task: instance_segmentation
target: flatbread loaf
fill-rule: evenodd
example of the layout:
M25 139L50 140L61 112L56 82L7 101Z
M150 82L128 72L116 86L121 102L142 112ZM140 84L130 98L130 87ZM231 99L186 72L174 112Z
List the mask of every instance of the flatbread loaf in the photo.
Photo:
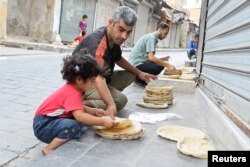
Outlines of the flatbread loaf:
M187 137L177 142L177 147L180 152L186 155L190 155L199 158L207 158L208 156L208 150L213 150L215 149L213 144L208 140L207 139L203 139L195 137Z
M119 129L128 127L132 125L132 121L128 119L124 118L115 117L115 122L118 124L114 127L113 128ZM106 127L102 126L92 126L96 129L108 129Z
M141 101L135 104L142 107L150 108L159 109L167 108L168 107L168 103L158 104L156 103L158 102L154 103L150 102L146 103L146 102Z
M205 133L197 129L187 127L179 126L164 126L157 129L157 134L162 137L170 140L179 141L183 140L188 137L194 137L202 139L205 138Z
M149 108L158 109L167 108L169 104L170 105L173 104L173 94L172 89L173 91L173 86L167 86L159 87L147 86L144 91L143 101L136 103L139 106Z
M176 74L172 75L162 75L161 77L165 78L174 79L178 79L182 76L179 74Z
M171 70L165 69L164 74L165 75L173 75L180 74L181 76L182 72L181 70Z
M133 121L131 120L130 124L132 125L121 128L116 128L100 129L96 129L96 133L100 136L104 137L105 138L112 139L116 139L127 140L136 139L143 135L145 130L139 122L133 120Z
M190 74L194 72L195 68L193 67L176 67L177 70L181 70L182 72L182 74Z
M188 80L194 80L199 77L198 76L197 74L182 74L179 79Z

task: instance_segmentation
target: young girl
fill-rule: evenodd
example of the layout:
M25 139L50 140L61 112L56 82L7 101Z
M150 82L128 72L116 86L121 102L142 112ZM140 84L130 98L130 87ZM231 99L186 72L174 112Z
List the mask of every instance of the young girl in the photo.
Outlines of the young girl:
M82 132L82 124L93 125L99 125L107 127L112 127L115 125L115 121L109 117L100 117L105 115L105 111L103 109L91 108L83 105L82 98L82 94L91 88L95 81L95 79L101 72L99 67L97 63L93 57L88 55L80 54L82 53L72 56L68 56L63 59L64 63L63 68L61 71L63 77L67 82L49 96L40 106L36 111L33 123L33 127L35 136L40 140L49 144L41 151L45 156L71 139L79 138Z

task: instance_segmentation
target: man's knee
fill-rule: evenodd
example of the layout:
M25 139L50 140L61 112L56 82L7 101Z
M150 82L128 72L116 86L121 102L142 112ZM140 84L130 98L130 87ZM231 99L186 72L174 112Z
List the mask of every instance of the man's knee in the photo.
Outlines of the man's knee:
M115 100L114 98L116 106L117 107L117 111L119 111L124 108L127 103L128 99L127 98L124 94L120 94L118 98L117 96Z

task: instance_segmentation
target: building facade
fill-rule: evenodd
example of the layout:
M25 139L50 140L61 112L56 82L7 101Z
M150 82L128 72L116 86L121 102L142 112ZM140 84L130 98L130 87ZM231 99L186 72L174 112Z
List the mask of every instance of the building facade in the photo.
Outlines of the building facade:
M159 43L159 47L174 48L185 47L185 44L180 44L182 33L181 25L184 23L179 21L172 23L173 20L166 18L166 15L162 15L162 10L164 10L163 0L41 0L37 1L33 0L18 0L12 1L4 0L0 0L1 7L6 10L1 10L0 19L2 19L2 23L0 29L0 37L2 39L14 36L26 37L35 42L52 43L58 40L58 36L64 43L72 42L75 36L79 34L78 24L84 14L88 15L88 33L90 33L97 28L108 24L108 20L111 16L115 8L121 5L125 5L130 7L135 10L138 16L138 20L134 30L124 45L131 48L141 36L147 33L149 33L155 30L158 23L165 20L171 27L169 35L167 39ZM178 10L182 10L180 2L178 6L174 5L171 9L177 8Z

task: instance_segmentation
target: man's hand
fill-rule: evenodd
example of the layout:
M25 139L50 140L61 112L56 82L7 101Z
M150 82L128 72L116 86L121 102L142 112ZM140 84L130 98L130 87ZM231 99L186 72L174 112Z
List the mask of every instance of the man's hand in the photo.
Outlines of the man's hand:
M171 56L167 56L165 57L159 58L164 61L169 61L170 57Z
M116 106L108 106L108 107L105 112L107 116L109 116L113 118L116 116L117 112Z
M154 80L158 78L154 75L146 73L140 71L140 73L136 76L139 78L142 80L143 80L147 83L148 83L152 80Z
M106 115L106 114L105 110L101 109L95 108L95 114L97 117L101 117Z
M167 69L170 71L175 71L176 70L175 66L174 66L170 64L168 64Z

